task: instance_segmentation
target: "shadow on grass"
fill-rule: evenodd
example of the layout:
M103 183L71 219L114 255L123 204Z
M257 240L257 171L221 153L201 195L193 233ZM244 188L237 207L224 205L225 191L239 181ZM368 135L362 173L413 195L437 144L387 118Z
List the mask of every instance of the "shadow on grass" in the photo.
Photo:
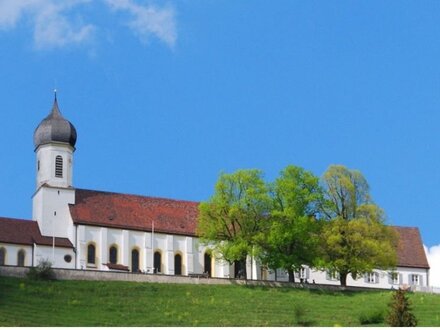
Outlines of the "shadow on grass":
M318 286L318 285L300 287L296 286L287 286L271 285L269 284L261 285L248 284L241 287L251 290L269 291L274 290L281 293L291 293L294 291L308 292L315 295L340 296L346 296L348 297L355 296L361 293L364 295L365 291L355 291L348 289L338 289L336 290Z

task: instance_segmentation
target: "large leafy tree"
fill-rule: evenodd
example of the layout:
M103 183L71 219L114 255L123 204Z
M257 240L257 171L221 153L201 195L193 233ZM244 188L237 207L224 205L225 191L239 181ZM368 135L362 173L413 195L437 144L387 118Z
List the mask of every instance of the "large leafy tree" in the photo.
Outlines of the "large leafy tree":
M215 191L212 197L206 202L200 202L197 232L203 242L211 244L215 252L230 263L237 261L244 263L247 256L255 254L256 237L267 226L270 207L267 185L262 178L262 172L258 170L239 170L231 174L221 174L215 186ZM246 267L244 267L244 275L246 278Z
M371 200L368 183L359 171L349 169L340 165L333 165L328 168L323 177L325 200L322 206L322 213L328 220L322 229L320 246L321 250L321 267L338 273L341 285L346 286L348 273L355 279L367 272L371 272L375 268L384 269L394 267L396 262L396 237L394 231L384 224L384 212Z
M294 272L299 270L304 264L312 266L316 257L319 226L316 216L318 212L318 207L322 201L322 191L319 184L319 178L300 167L290 165L283 170L272 186L270 193L272 204L270 216L270 225L265 232L261 233L259 243L262 250L261 256L262 262L266 264L273 269L281 268L287 270L289 275L289 281L294 282Z

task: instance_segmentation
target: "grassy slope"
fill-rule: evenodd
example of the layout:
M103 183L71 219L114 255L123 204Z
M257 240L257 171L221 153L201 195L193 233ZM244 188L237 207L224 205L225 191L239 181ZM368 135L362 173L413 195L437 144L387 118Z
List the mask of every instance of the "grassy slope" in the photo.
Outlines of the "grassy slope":
M360 326L358 318L361 313L386 309L391 293L384 292L334 293L296 289L235 286L157 284L122 282L56 281L52 282L31 282L21 279L0 277L0 326L186 326L295 326L294 305L303 305L305 312L304 319L311 321L313 326ZM412 294L411 299L420 326L440 326L440 295Z

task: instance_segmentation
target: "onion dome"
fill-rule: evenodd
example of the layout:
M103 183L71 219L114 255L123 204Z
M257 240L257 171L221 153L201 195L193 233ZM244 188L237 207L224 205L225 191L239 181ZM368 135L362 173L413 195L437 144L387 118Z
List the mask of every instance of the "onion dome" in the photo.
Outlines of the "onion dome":
M74 126L67 120L62 116L59 110L57 101L56 92L53 106L51 111L49 115L44 119L42 121L36 129L34 133L34 144L36 149L41 145L53 142L67 143L74 148L76 142L77 136L76 130Z

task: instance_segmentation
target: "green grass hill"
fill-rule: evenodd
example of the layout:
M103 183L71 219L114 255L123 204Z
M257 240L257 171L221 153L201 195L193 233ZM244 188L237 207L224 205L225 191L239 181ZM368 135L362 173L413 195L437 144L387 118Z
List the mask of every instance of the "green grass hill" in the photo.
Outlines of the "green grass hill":
M355 326L368 325L383 326L383 320L391 295L391 291L359 292L335 292L287 288L277 288L231 285L197 285L88 281L31 281L24 279L0 277L0 326L296 326ZM440 326L440 295L414 293L409 297L420 326Z

